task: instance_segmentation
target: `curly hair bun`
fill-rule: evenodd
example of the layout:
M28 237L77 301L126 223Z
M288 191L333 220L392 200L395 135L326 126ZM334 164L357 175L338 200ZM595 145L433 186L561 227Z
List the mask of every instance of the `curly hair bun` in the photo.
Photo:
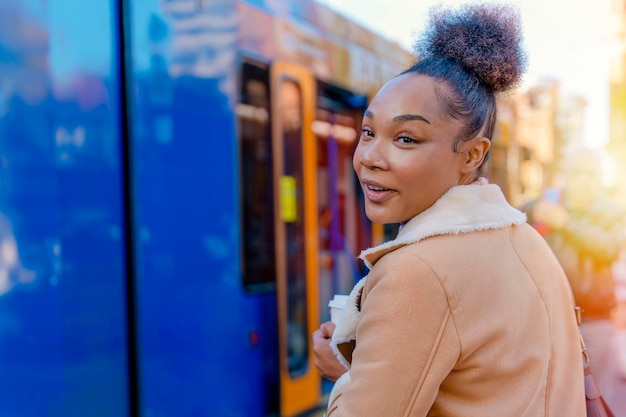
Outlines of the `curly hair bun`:
M521 21L517 8L511 5L482 3L484 4L467 4L455 10L437 6L431 9L429 25L415 44L415 49L418 59L430 58L450 60L457 63L467 71L475 76L494 93L506 91L517 86L526 67L526 56L522 46L522 34Z

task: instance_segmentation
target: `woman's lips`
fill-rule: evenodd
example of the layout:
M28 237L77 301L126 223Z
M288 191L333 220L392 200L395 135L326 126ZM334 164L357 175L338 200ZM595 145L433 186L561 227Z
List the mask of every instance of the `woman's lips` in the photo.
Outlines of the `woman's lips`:
M369 183L364 183L364 193L367 199L373 202L377 203L382 202L389 198L393 194L395 193L395 190L389 189L384 187L380 185Z

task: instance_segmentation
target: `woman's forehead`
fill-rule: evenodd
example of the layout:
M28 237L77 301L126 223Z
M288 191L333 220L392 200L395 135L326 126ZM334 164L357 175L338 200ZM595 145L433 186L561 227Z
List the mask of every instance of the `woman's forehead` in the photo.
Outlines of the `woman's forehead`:
M426 75L411 73L400 75L394 78L384 85L371 102L367 113L369 117L376 117L377 114L384 114L395 117L402 114L417 114L429 120L434 119L439 119L445 116L445 110L441 104L436 90L445 87L435 79Z

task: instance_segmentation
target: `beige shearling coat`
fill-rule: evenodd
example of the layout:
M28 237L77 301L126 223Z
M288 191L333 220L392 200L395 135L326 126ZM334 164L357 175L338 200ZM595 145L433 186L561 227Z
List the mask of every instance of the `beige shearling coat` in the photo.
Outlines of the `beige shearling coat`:
M330 344L340 360L349 370L336 383L331 393L327 411L327 417L580 417L586 416L581 350L571 291L561 267L541 236L525 220L525 215L509 205L498 187L482 179L472 184L453 187L432 206L405 224L396 239L365 251L361 255L371 272L353 288Z

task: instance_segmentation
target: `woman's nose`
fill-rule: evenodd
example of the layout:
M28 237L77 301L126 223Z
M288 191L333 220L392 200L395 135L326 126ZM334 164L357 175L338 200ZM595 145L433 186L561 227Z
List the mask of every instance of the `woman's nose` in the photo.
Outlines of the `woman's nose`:
M359 159L359 163L363 166L371 169L376 168L383 168L383 159L380 150L374 147L368 149L362 153Z

